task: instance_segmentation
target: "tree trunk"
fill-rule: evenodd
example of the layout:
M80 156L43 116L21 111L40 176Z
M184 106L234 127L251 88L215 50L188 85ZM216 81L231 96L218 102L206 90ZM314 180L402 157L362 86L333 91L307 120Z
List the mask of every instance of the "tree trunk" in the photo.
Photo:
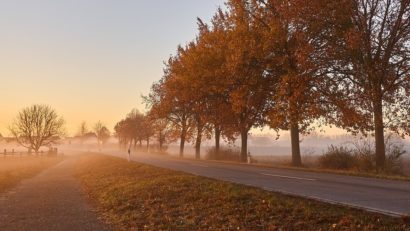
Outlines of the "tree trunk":
M98 151L101 152L101 148L100 141L98 138L97 141Z
M221 131L218 125L217 127L216 125L215 130L215 154L218 156L220 149L220 141Z
M35 154L38 155L39 153L39 151L40 147L36 147L35 150ZM14 149L13 148L13 150L14 150Z
M202 128L198 127L197 132L197 134L195 146L195 157L196 159L200 159L200 150L201 146L202 134Z
M374 114L375 136L375 140L376 162L376 166L377 170L383 170L385 166L385 151L384 130L382 102L381 98L377 98L379 99L374 100L373 105Z
M200 159L200 151L202 138L203 126L201 118L199 115L196 115L196 127L197 131L195 145L195 159Z
M248 149L247 145L248 135L248 130L244 128L242 128L241 131L241 157L240 155L241 162L246 162L247 160L247 155Z
M148 136L146 141L147 143L147 151L149 151L150 142L150 138Z
M159 132L159 147L161 153L163 148L163 143L162 132Z
M298 123L291 123L290 131L291 141L292 161L292 165L298 167L302 165L300 149L299 130Z
M179 152L180 157L183 157L184 155L184 149L186 134L186 129L184 125L181 132L180 141L180 154Z

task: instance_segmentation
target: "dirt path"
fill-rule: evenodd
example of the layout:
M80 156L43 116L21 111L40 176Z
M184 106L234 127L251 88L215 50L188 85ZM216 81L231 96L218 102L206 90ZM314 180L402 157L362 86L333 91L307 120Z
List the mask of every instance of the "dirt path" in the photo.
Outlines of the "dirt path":
M17 187L13 190L0 196L0 230L99 230L110 230L101 223L86 201L80 185L73 176L73 169L76 159L75 157L70 157L60 163L46 170L34 178L24 181Z

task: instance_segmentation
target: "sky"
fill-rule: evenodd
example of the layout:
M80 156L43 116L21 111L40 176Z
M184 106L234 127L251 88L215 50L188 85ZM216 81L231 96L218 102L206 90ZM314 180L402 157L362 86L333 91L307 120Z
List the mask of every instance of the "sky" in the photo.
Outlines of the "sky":
M177 44L185 44L196 36L196 17L209 21L218 6L223 6L223 0L71 0L0 0L0 134L8 135L8 127L21 109L34 104L48 104L64 117L68 135L74 135L82 121L86 121L90 127L99 120L103 122L112 130L116 122L122 119L133 107L143 111L146 107L142 104L141 95L148 94L151 84L161 78L163 71L163 61L176 52Z

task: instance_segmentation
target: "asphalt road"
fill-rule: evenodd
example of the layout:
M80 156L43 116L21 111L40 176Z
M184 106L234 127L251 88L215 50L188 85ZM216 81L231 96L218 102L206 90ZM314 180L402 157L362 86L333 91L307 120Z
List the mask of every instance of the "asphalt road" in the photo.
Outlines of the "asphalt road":
M273 168L242 164L236 164L207 161L201 161L182 159L163 156L140 154L133 153L131 159L134 161L170 169L221 180L259 187L267 190L314 199L330 203L347 205L352 207L361 208L370 211L396 216L410 215L410 182L389 180L333 174L310 172L305 171ZM126 158L126 153L115 153L115 155Z

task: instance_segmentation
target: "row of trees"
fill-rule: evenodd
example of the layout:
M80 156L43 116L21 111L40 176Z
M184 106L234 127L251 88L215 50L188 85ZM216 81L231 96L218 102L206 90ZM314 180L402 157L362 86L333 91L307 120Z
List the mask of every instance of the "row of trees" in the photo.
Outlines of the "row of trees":
M185 142L194 137L197 158L200 157L201 140L215 136L215 147L218 152L221 137L231 141L240 135L241 141L241 160L246 161L248 133L253 128L268 126L276 131L285 130L291 131L292 165L301 166L300 141L299 136L325 124L335 125L354 133L373 134L375 138L377 167L382 170L385 160L384 133L386 129L405 135L410 134L410 0L320 0L314 1L292 0L228 0L226 10L218 9L209 25L198 18L198 35L195 40L184 46L179 46L175 55L171 56L167 62L162 79L153 85L150 94L144 98L150 110L148 116L150 121L159 121L163 126L179 136L180 144L180 155L183 156ZM141 140L140 136L127 136L127 139ZM129 115L126 120L119 122L124 124L133 117ZM123 126L118 124L117 133Z
M154 136L158 142L160 151L162 150L167 136L166 131L166 127L162 127L161 121L154 121L148 116L141 113L137 109L133 109L126 117L126 118L117 123L114 128L116 134L119 141L120 146L124 148L129 148L133 147L135 149L138 143L140 148L145 140L147 149L149 148L150 144L150 138L151 140Z
M111 136L111 133L107 127L100 121L96 122L91 130L89 129L86 122L81 123L76 137L78 137L81 141L81 143L90 138L95 137L97 140L98 146L105 144Z

